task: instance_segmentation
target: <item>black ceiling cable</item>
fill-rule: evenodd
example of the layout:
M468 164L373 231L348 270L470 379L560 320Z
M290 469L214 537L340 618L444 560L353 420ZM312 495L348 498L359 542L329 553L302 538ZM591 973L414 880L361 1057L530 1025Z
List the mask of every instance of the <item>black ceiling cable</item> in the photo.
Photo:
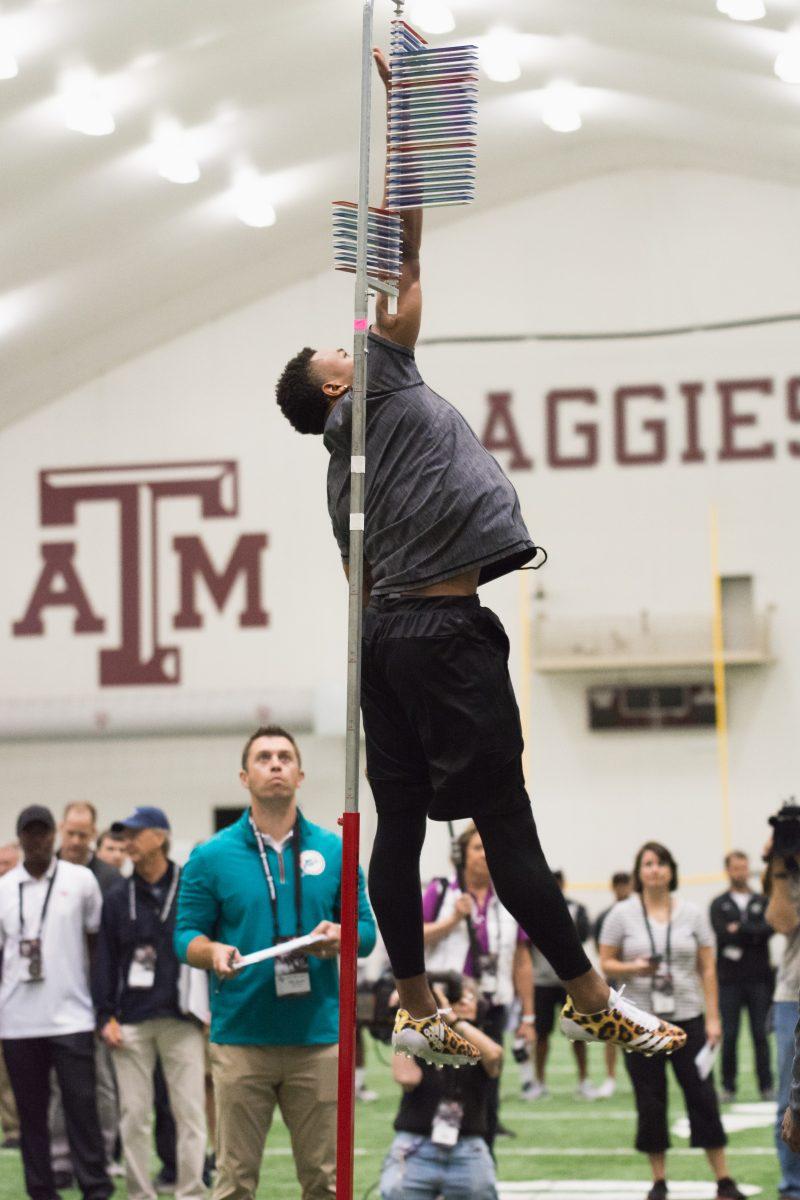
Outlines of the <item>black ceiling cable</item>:
M419 346L539 342L595 342L637 340L674 337L700 333L719 332L796 322L800 321L800 312L709 323L629 331L583 333L575 332L458 335L420 338L418 342Z

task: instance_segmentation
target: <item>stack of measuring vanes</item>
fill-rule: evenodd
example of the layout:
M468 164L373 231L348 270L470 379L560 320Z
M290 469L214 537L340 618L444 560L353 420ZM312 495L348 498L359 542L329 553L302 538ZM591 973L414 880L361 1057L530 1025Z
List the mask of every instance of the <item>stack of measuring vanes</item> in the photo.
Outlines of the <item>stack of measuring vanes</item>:
M387 206L394 209L465 204L475 197L478 72L477 46L465 45L432 49L405 21L393 21L391 37L391 86L389 104L389 133L387 163Z
M369 211L367 249L367 274L371 279L395 283L399 281L402 261L401 256L402 222L401 214L384 209L371 207ZM356 272L358 207L355 203L339 201L333 203L333 229L335 269Z

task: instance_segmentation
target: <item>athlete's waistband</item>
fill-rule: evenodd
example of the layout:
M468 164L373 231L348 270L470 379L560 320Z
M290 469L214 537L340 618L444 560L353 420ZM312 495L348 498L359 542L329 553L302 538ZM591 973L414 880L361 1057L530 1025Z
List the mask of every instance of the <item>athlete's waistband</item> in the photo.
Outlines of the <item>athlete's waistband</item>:
M482 607L477 594L465 596L454 595L432 596L416 596L412 593L392 592L370 597L369 609L380 612L417 611L427 611L439 609L476 609Z

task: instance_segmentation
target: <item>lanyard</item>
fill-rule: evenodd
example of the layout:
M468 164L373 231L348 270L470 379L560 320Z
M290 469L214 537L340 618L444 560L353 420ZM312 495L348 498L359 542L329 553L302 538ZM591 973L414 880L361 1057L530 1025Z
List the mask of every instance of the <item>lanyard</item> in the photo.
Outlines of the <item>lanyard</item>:
M672 916L672 904L670 899L669 912L669 921L667 926L665 959L668 971L671 965L671 938ZM645 906L643 897L640 897L644 919L652 950L653 957L658 954L653 933Z
M266 853L266 844L262 834L250 816L250 825L255 836L267 885L273 919L273 945L280 941L277 891ZM300 859L300 826L298 813L292 833L291 844L293 851L294 882L295 884L294 893L296 916L296 936L302 936L302 889Z
M56 865L50 878L41 912L39 926L39 930L36 936L36 940L40 940L42 936L46 915L58 868L58 864L56 861ZM24 883L21 879L19 883L19 923L20 927L19 932L20 940L24 935L23 891Z
M474 922L474 926L485 925L487 934L487 953L499 954L501 944L502 934L499 902L490 884L486 897L486 904L483 914L480 913L480 907L474 895L470 892L478 910L477 918ZM495 915L496 933L496 942L493 950L489 926L489 912L493 909ZM477 954L482 953L477 938L477 929L473 933ZM473 918L469 915L468 920L469 925L473 926ZM475 948L472 953L475 955Z
M166 923L173 905L177 891L180 875L180 867L174 863L173 877L164 905L159 915L159 919L162 925ZM129 881L129 915L131 922L135 923L137 919L137 912L136 891L134 877L132 876Z

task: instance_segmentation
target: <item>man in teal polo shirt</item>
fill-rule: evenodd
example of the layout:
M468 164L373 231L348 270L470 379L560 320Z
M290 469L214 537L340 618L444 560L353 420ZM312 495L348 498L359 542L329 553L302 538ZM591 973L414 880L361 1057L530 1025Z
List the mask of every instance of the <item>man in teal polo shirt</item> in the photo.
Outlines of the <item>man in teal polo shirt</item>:
M292 735L277 725L259 728L244 745L240 780L252 800L242 819L194 850L182 874L175 933L176 952L189 965L216 972L219 982L211 988L211 1058L217 1110L217 1178L212 1200L252 1200L257 1189L264 1144L277 1102L290 1132L296 1169L304 1200L323 1200L335 1195L335 1155L338 1042L338 964L342 850L340 837L308 821L297 808L296 793L304 778L299 750ZM304 953L236 969L240 957L309 932L321 935L321 940ZM366 957L375 945L375 925L359 871L359 953Z

